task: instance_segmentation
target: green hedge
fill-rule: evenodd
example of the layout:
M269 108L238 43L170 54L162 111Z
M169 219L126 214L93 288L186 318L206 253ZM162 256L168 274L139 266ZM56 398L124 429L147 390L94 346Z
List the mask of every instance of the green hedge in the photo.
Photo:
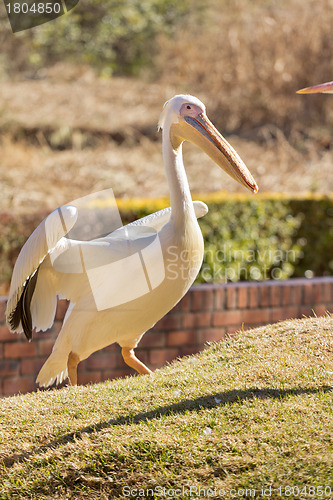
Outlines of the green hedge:
M197 282L212 282L250 280L285 279L294 277L333 275L333 196L324 196L310 195L298 197L290 197L278 195L235 196L223 194L203 196L198 197L209 206L209 213L199 221L205 242L205 258ZM145 200L121 204L120 207L124 221L131 221L167 206L167 201L153 202Z
M333 196L307 196L292 198L276 195L248 196L233 196L220 194L199 197L209 205L209 213L199 221L205 240L205 258L197 282L213 282L247 280L286 279L292 277L333 275ZM15 217L7 212L0 215L0 270L2 293L5 293L16 257L23 243L46 214ZM123 222L126 223L149 214L168 205L168 200L146 200L118 201Z
M35 29L21 32L15 41L6 40L16 55L16 50L21 49L25 55L25 65L39 69L54 62L66 60L75 63L87 63L98 69L101 74L105 76L113 74L125 74L136 75L142 68L150 65L156 50L156 38L161 34L172 37L179 26L183 27L190 11L201 8L198 1L187 0L80 0L79 4L68 14L42 25ZM0 15L0 26L4 31L7 26L8 20L4 10ZM16 60L8 60L8 66L15 68ZM25 66L21 57L21 65Z

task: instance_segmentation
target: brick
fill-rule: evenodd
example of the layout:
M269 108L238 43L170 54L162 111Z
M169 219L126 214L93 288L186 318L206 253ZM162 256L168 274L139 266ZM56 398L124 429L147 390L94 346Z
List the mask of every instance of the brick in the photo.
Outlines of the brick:
M140 348L147 347L164 347L166 342L166 334L163 332L151 330L152 331L147 332L142 338L139 344Z
M192 290L191 294L192 296L192 308L191 306L192 311L202 311L203 295L204 292L200 290Z
M33 339L34 341L47 340L52 339L53 341L54 342L63 324L59 321L55 321L51 328L46 331L42 331L34 332L33 335Z
M137 348L135 351L137 358L145 364L148 365L149 363L149 349L143 349ZM120 363L119 366L121 366Z
M270 295L271 287L267 286L260 286L259 289L259 303L260 307L266 307L270 305Z
M174 331L168 332L167 339L167 346L177 346L192 345L196 344L196 336L194 331L188 330L180 330L178 331Z
M85 362L86 370L89 371L96 371L106 369L114 369L117 365L117 354L108 352L104 353L105 352L96 352L88 358Z
M326 311L333 314L333 304L329 304L331 305L325 305L325 309L328 310Z
M189 291L181 300L179 304L180 304L181 311L188 312L186 311L190 311L191 307L191 294Z
M175 330L181 327L181 315L179 314L173 314L173 315L169 313L164 317L156 323L156 324L153 328L154 330L163 331Z
M325 316L327 312L327 307L324 305L316 305L314 308L314 312L316 316Z
M161 349L163 350L155 349L151 349L149 355L150 353L150 364L154 366L161 366L163 365L167 362L169 362L176 358L180 355L180 353L179 349L173 348L170 348L166 349Z
M52 337L52 332L49 330L45 331L47 332L40 331L36 332L35 330L33 333L33 339L34 343L35 341L39 342L39 341L44 339L46 338L50 338L51 335Z
M134 370L124 364L123 367L120 367L114 370L103 370L101 373L101 381L112 380L119 378L122 378L126 376L132 375L134 372Z
M282 305L290 305L291 301L291 288L287 285L286 285L282 287Z
M270 321L275 322L287 319L293 319L299 317L299 308L296 306L292 306L288 307L280 307L272 309Z
M120 346L116 343L114 343L108 346L103 349L104 352L116 352L120 353Z
M329 283L323 283L322 288L322 298L323 302L330 302L331 300L331 284ZM333 296L332 297L333 299Z
M310 305L301 305L299 309L300 317L306 316L304 317L313 317L313 307Z
M219 311L220 310L225 310L226 296L226 292L225 288L220 288L222 289L216 289L215 292L215 310Z
M237 306L237 288L235 287L230 287L226 289L227 293L227 309L235 309Z
M55 319L61 321L63 321L65 315L69 304L69 301L65 300L58 300L57 305Z
M229 310L231 311L226 311L220 312L218 311L213 314L213 326L225 326L229 325L240 324L242 321L242 314L244 313L238 310Z
M251 286L249 289L249 304L250 308L257 308L259 304L259 294L258 287L256 286Z
M176 313L181 312L181 305L179 301L169 312L172 314Z
M98 383L101 381L101 373L100 371L96 371L80 372L80 369L78 372L78 384L83 385Z
M4 379L3 384L3 394L8 396L9 395L14 395L20 393L25 393L30 392L36 390L37 387L34 380L34 376L28 377L17 377L8 379Z
M203 291L203 311L210 311L214 309L214 291L212 290L208 290L208 289Z
M3 297L0 297L0 323L5 322L5 312L7 304L7 300Z
M6 343L5 346L5 350L4 352L5 358L23 358L32 357L36 356L36 344L32 342L18 342L16 343Z
M251 309L249 310L245 310L243 313L243 320L245 324L249 324L254 325L269 322L270 318L270 310L268 309Z
M206 326L210 326L212 317L212 314L209 312L204 312L200 313L191 313L183 316L183 319L182 324L183 328L197 328Z
M298 305L300 305L302 302L303 291L302 290L302 286L298 285L294 286L292 286L291 293L291 304Z
M0 359L3 359L4 350L3 345L4 344L0 343ZM1 391L0 393L1 395Z
M286 310L286 314L288 315L286 319L292 319L299 318L300 316L300 310L299 305L295 306L290 305L290 306L285 308Z
M102 371L104 372L108 372L112 371L112 372L116 371L120 369L123 370L127 368L125 367L128 367L131 373L131 367L130 369L126 363L125 363L123 358L121 354L121 352L118 352L116 356L116 367L112 368L106 368Z
M314 302L315 304L319 304L323 302L322 297L322 285L320 284L314 284L314 288L313 286L314 292Z
M186 356L190 356L194 354L196 354L202 350L202 346L186 346L180 348L180 352L179 354L181 357Z
M23 359L20 364L20 373L23 375L32 375L36 378L38 373L40 370L45 361L45 359L37 358L31 358L27 359Z
M241 285L238 289L238 308L243 308L247 307L248 303L248 287L242 286Z
M281 288L278 284L271 287L271 305L274 306L280 306L281 304Z
M211 328L209 329L204 329L200 330L197 332L198 344L203 344L209 342L214 342L219 341L225 338L225 332L226 334L225 328Z
M19 373L20 363L16 360L2 360L4 361L0 361L0 376L3 377L15 376L19 375Z
M113 375L113 378L122 378L128 376L138 375L138 373L133 369L128 366L125 363L123 368L119 368L115 370L112 371Z
M0 325L0 341L3 342L17 342L19 339L20 341L20 336L18 334L10 332L7 326L5 325Z
M41 356L45 357L50 355L52 351L53 346L55 341L54 339L44 339L46 340L41 340L38 342L37 343L37 349L39 356Z
M304 299L303 303L306 304L313 304L313 287L310 283L304 286Z
M243 331L243 325L239 326L227 326L226 329L225 337L228 338L228 337L232 338L241 331Z

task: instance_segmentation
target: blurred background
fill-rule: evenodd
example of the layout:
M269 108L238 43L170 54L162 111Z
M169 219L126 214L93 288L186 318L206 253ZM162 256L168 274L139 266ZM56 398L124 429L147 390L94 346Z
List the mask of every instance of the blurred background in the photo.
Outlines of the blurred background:
M78 6L67 15L41 26L13 35L2 2L0 6L0 147L1 223L6 239L0 245L3 254L23 243L17 235L22 233L22 227L13 226L16 215L41 214L88 193L112 187L117 198L168 196L168 191L162 164L160 135L157 131L157 123L164 101L177 93L193 93L206 104L208 116L236 149L253 174L262 193L328 195L333 189L333 98L328 95L296 96L297 89L333 79L333 0L170 0L80 0ZM185 163L192 193L242 192L242 188L217 168L206 156L193 146L185 145ZM331 207L326 210L332 224Z

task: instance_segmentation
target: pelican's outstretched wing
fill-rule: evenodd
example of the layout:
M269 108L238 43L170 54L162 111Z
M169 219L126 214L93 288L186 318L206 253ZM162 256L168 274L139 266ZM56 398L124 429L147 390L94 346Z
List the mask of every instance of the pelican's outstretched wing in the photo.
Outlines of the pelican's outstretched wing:
M127 226L145 226L150 227L154 229L158 232L170 219L171 215L171 206L149 215L135 221ZM196 218L200 218L208 213L208 208L206 204L200 201L194 201L193 205L195 212Z
M76 284L78 275L84 273L90 269L102 266L125 259L137 252L139 252L152 241L156 238L157 233L161 230L163 226L169 222L171 214L171 207L168 207L130 223L117 229L105 236L88 241L83 241L66 239L67 247L63 244L56 247L50 252L53 267L56 273L61 273L65 276L71 274L72 284L64 282L61 276L59 276L60 285L59 289L64 296L69 300L76 302L82 294L82 281L78 287ZM197 219L203 216L208 212L208 208L202 201L195 201L193 204Z
M57 291L53 289L53 284L50 282L47 287L47 292L43 306L39 308L44 311L43 317L41 321L36 318L32 319L31 306L32 299L38 278L39 270L41 264L51 251L55 248L62 245L61 241L75 223L77 219L77 211L76 207L68 205L59 208L46 217L31 235L23 247L16 262L13 272L10 289L6 312L6 321L11 331L20 333L24 332L28 339L31 339L33 326L43 329L53 323L54 315L56 304L56 297ZM49 303L50 296L53 296L53 300Z

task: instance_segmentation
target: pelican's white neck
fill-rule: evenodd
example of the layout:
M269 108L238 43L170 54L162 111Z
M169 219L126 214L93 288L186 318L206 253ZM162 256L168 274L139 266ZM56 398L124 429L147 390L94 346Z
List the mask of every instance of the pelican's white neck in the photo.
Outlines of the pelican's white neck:
M166 175L170 193L171 217L175 220L183 221L186 215L196 220L196 218L188 182L183 162L182 143L181 143L176 150L173 148L170 137L170 126L163 127L162 146L163 157Z

